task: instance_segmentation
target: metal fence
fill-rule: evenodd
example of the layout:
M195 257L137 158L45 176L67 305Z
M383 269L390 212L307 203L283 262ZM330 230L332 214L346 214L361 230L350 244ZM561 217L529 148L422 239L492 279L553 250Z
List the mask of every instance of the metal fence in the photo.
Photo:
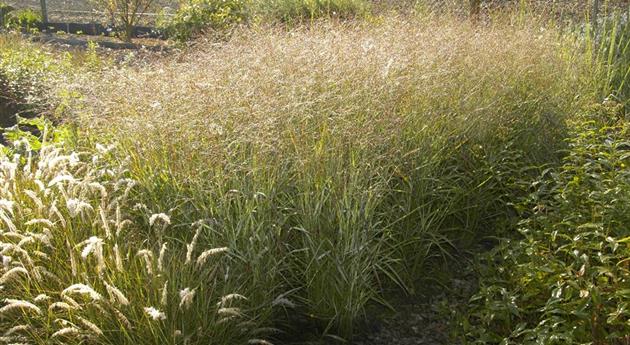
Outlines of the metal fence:
M74 23L106 23L108 19L107 13L95 6L91 0L45 0L48 18L49 22ZM142 14L141 24L148 25L154 25L157 17L161 14L169 15L174 12L178 5L178 0L157 0L151 12ZM40 0L0 0L17 9L24 8L31 8L39 11L41 8Z

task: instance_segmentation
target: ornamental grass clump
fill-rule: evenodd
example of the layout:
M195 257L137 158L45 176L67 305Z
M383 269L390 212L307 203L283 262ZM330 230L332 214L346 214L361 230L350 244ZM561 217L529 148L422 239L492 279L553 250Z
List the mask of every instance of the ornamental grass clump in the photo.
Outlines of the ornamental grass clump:
M147 231L156 226L167 232L170 223L166 214L156 212L156 217L134 215L131 197L135 182L127 177L127 166L110 164L113 149L104 154L95 149L91 152L72 152L63 139L69 135L66 130L54 128L50 122L39 119L26 122L37 125L41 138L14 128L14 135L23 137L4 149L6 153L0 156L0 257L2 261L0 268L0 328L3 332L0 342L38 344L76 344L85 342L103 344L141 343L164 344L182 341L199 344L214 341L226 344L236 341L243 343L261 336L257 329L267 326L249 313L254 309L272 308L270 299L267 305L254 305L245 298L228 297L247 295L249 291L240 288L227 273L233 259L222 248L223 257L199 267L193 264L200 259L194 254L191 263L184 265L186 247L168 237L163 240L170 250L160 252L160 247L142 237L142 227ZM240 311L226 317L224 302ZM158 251L162 266L158 270L155 263ZM38 149L34 149L29 143L36 141Z
M135 180L135 214L149 218L158 213L168 214L171 223L165 229L161 223L134 229L133 235L154 240L153 259L144 254L135 257L145 276L160 277L155 262L162 245L170 239L162 265L174 265L170 252L178 246L186 248L178 264L192 270L204 270L197 277L214 279L221 274L235 280L247 291L222 291L245 295L244 304L275 300L274 309L259 313L259 320L273 320L292 329L335 337L351 338L365 318L365 306L375 301L386 305L385 291L400 289L411 294L430 289L445 278L443 266L454 255L477 247L485 235L496 235L496 223L513 221L512 197L520 191L516 176L531 174L530 166L559 161L558 149L564 147L565 120L594 99L598 91L589 82L591 67L577 43L554 28L532 21L522 25L492 24L479 26L447 17L409 17L391 17L371 22L323 22L296 28L260 27L240 28L226 41L198 46L174 58L159 58L144 65L105 70L83 84L73 84L71 90L83 96L68 106L77 126L89 136L110 138L119 145L111 155L114 162L125 162L129 176ZM195 287L172 275L160 288L170 303L180 305L179 290ZM246 309L237 313L221 315L227 320L241 317ZM211 269L230 259L229 269ZM211 254L210 249L228 247L225 253ZM194 301L204 292L198 288Z

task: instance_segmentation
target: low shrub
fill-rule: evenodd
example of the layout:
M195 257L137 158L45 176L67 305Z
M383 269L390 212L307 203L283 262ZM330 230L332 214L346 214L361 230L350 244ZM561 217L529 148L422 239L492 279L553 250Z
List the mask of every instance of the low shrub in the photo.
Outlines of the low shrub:
M6 4L7 3L0 2L0 26L3 27L6 21L6 18L10 12L11 12L15 9L13 7Z
M597 115L590 119L577 122L572 127L563 164L557 168L545 170L539 179L531 184L532 194L518 206L525 218L518 224L520 238L503 241L498 247L482 257L480 268L480 291L471 299L469 315L460 320L466 344L626 344L630 333L628 303L630 291L630 271L627 266L630 255L630 230L626 227L630 222L629 123L619 117L621 106L609 101L596 111Z
M184 41L188 40L208 30L223 32L234 25L244 22L247 18L246 0L187 0L180 4L180 7L174 16L163 20L160 25L168 36L177 40Z
M5 19L4 23L5 27L10 29L17 30L24 30L28 31L37 30L39 24L41 24L43 19L41 13L31 9L28 8L24 9L20 9L9 12Z

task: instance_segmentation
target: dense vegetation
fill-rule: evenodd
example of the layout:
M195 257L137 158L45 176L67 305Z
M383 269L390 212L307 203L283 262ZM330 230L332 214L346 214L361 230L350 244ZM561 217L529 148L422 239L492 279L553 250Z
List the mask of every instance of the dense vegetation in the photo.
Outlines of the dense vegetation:
M454 342L488 344L623 344L628 333L627 283L628 138L626 118L630 61L628 14L604 16L595 28L587 24L569 27L521 7L521 12L501 12L481 23L444 13L387 14L346 21L326 20L291 26L252 25L239 28L219 42L202 43L173 56L113 59L94 50L64 54L10 35L0 37L0 79L5 95L29 113L41 112L46 118L24 120L4 133L8 142L0 161L0 332L0 343L71 344L261 344L319 339L324 344L352 339L364 327L367 306L380 304L394 308L397 294L421 298L448 284L453 263L474 258L479 287L469 306L459 306L451 316ZM193 1L182 20L215 21ZM203 30L180 22L177 30L187 38ZM228 1L230 14L243 13L238 1Z

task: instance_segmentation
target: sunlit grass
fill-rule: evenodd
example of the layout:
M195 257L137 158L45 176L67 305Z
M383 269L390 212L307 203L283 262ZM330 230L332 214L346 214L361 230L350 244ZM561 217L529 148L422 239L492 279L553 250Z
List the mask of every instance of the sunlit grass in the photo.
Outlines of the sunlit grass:
M74 154L49 147L33 157L38 166L5 158L5 198L22 211L4 217L17 228L2 242L14 249L34 228L58 242L31 249L49 256L14 263L0 271L16 282L8 286L7 312L34 313L34 317L1 319L11 327L30 323L25 335L41 344L84 337L98 343L180 344L188 337L189 344L253 342L282 337L275 328L287 332L351 338L361 324L367 303L388 303L388 292L413 293L440 288L443 264L455 256L474 249L484 237L497 235L497 225L513 221L512 200L520 180L540 165L558 162L567 120L602 98L601 68L582 39L536 20L478 25L446 16L407 16L338 23L318 22L292 29L254 26L237 30L227 42L200 44L178 55L116 66L98 63L92 56L49 81L45 94L60 116L81 135ZM58 278L44 281L31 279L38 264ZM63 317L45 312L46 308L63 309ZM43 292L55 306L39 305ZM84 296L76 305L68 301L75 293ZM63 164L46 163L59 157ZM46 211L54 205L59 214Z

